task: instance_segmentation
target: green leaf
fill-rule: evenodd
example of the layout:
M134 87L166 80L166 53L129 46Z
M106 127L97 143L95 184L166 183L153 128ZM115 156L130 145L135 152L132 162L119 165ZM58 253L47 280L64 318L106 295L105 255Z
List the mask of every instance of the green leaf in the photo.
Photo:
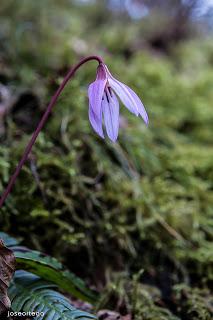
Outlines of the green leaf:
M0 232L0 239L2 239L4 243L7 247L15 246L19 244L19 241L16 239L3 232Z
M94 291L86 287L85 283L79 278L68 270L64 268L62 264L54 258L43 254L37 251L28 250L23 247L15 247L13 248L16 259L17 265L17 269L22 269L33 273L48 281L52 282L65 291L78 298L88 302L93 303L97 302L98 298L98 294Z
M95 316L83 311L77 309L71 305L68 299L61 294L53 290L54 285L40 279L39 277L27 272L19 270L15 274L14 280L9 289L9 296L11 300L12 305L11 305L13 312L40 312L39 316L32 318L38 320L48 320L52 319L57 320L74 320L76 319L81 320L96 319Z

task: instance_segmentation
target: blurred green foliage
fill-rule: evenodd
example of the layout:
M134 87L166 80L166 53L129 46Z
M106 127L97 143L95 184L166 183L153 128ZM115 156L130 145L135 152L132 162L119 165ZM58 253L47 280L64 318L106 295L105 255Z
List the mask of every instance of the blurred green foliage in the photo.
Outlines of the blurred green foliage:
M173 319L184 317L188 319L210 319L209 293L203 298L200 290L205 290L213 279L212 270L213 255L212 238L212 207L213 203L212 186L212 161L213 157L212 136L213 113L211 104L213 99L213 47L209 39L197 38L170 48L170 56L150 50L145 40L152 21L145 20L134 22L113 15L100 4L96 6L79 6L71 1L14 1L2 0L0 11L0 67L0 80L10 88L14 95L29 90L40 99L38 111L44 108L68 67L78 61L80 57L93 53L102 55L114 76L133 88L141 97L149 113L150 125L147 129L141 120L131 115L121 105L121 128L117 145L99 139L92 130L88 122L86 90L89 83L94 80L96 64L92 62L79 71L73 81L67 86L52 115L33 149L32 157L24 167L6 204L1 210L0 222L1 230L22 238L27 245L39 250L43 250L58 258L80 276L87 278L100 288L106 287L107 301L116 297L107 289L108 283L116 283L112 271L125 271L122 281L130 281L142 267L144 272L140 279L143 292L137 293L134 312L137 319ZM0 191L5 186L19 159L30 136L9 114L6 120L6 132L0 145ZM187 296L174 298L174 287L181 284L189 288ZM161 291L161 307L153 298L145 284ZM187 318L192 303L197 312L195 317ZM158 317L162 308L162 318Z

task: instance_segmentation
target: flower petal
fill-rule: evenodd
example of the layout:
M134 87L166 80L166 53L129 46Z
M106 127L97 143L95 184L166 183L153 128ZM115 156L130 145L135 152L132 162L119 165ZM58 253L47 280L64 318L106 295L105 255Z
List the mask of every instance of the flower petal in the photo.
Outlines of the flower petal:
M119 128L119 103L117 98L114 93L107 90L102 101L102 106L105 123L106 131L109 138L114 142L117 140Z
M126 85L123 85L127 88L125 89L128 90L130 95L132 95L133 100L134 98L135 103L137 106L138 111L141 116L143 119L146 125L148 125L149 122L148 115L142 102L136 93L130 88Z
M95 112L94 114L93 108L90 104L89 107L89 119L92 126L94 130L100 137L104 138L103 130L102 125L102 108L99 110L101 111L99 117L98 117Z
M92 108L94 113L99 117L101 110L101 104L104 91L106 85L107 79L100 79L102 80L97 80L90 84L88 89L89 105L91 105Z
M127 88L128 88L127 86L115 79L111 77L109 77L108 80L110 87L112 87L112 88L119 97L128 110L137 116L138 116L139 112L138 109L137 104L135 101L135 100L132 95Z

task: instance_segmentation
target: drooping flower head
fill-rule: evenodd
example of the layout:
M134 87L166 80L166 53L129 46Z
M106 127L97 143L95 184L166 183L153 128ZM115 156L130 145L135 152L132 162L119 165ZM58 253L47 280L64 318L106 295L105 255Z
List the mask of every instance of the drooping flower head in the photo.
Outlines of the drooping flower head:
M148 116L144 107L140 99L133 90L126 85L120 82L113 77L104 63L100 63L97 69L97 76L95 81L90 85L88 90L89 104L89 119L92 126L98 135L104 138L103 127L103 122L104 120L107 136L114 142L117 140L119 128L119 102L117 96L119 97L121 101L125 106L128 110L137 116L141 116L146 124L148 126Z

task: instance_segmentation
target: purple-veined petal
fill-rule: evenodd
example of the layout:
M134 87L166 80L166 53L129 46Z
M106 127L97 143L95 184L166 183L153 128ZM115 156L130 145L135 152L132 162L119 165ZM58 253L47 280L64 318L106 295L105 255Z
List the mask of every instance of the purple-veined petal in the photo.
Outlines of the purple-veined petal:
M100 109L100 113L98 117L96 114L95 112L94 114L93 108L90 104L89 107L89 119L92 126L94 130L100 137L104 138L103 130L102 125L102 108Z
M113 78L113 77L108 68L107 65L104 64L103 66L105 70L107 78L108 77L109 79L109 77Z
M136 93L130 88L126 85L124 85L129 92L132 96L133 100L134 99L138 109L139 114L140 114L144 121L147 126L149 122L149 120L148 115L142 102Z
M97 69L97 73L96 80L91 84L90 85L88 89L89 105L91 105L92 108L94 113L99 117L101 106L102 99L103 97L104 91L107 81L107 73L104 64L99 64L98 68Z
M89 105L91 105L93 111L99 118L101 111L101 104L104 91L106 85L107 79L103 79L101 80L97 80L90 84L88 89Z
M137 117L139 113L138 109L137 104L135 101L135 100L125 85L117 80L111 77L109 77L108 80L110 86L115 92L119 97L122 102L130 112L134 113Z
M108 137L114 142L117 140L119 128L119 103L117 98L114 93L107 90L102 101L102 107L104 118L106 130Z

